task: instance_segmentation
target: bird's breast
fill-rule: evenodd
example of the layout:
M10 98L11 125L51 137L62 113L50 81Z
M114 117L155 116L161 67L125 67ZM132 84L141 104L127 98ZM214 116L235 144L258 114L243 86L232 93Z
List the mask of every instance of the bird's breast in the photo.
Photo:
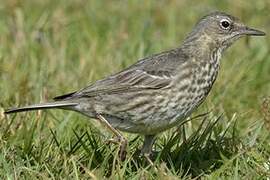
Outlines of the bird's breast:
M183 70L178 76L173 84L175 84L168 93L169 98L168 99L168 108L171 112L175 114L175 118L171 118L171 123L174 123L190 115L193 110L201 104L209 93L216 78L218 73L219 64L204 63L196 65L188 70Z

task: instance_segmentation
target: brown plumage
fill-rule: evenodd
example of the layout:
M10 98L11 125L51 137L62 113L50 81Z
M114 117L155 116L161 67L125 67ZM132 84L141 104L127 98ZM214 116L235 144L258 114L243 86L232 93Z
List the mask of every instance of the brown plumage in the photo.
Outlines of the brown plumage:
M236 18L223 12L214 12L204 17L198 22L179 48L157 54L151 56L140 60L135 64L120 72L98 81L87 87L76 92L61 96L55 98L53 102L12 109L5 111L8 113L45 108L60 108L79 112L89 117L98 119L114 132L114 133L122 143L122 153L126 143L118 130L145 135L145 141L141 152L150 154L155 135L163 131L179 124L187 117L202 103L208 94L217 76L220 64L221 55L225 49L231 45L237 39L245 35L252 35L263 36L263 32L247 27Z

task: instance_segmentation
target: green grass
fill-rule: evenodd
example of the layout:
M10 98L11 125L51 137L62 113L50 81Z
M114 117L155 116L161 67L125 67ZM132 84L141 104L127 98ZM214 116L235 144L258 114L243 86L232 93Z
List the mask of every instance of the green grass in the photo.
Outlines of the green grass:
M55 96L79 89L100 78L118 71L145 56L179 46L184 37L190 30L199 17L213 10L222 10L233 14L249 25L263 30L269 35L270 4L268 0L252 1L241 0L229 1L190 1L186 0L154 1L115 1L95 0L91 1L75 0L46 1L40 0L12 0L6 1L2 0L0 4L0 159L0 179L82 179L86 178L101 179L189 179L193 178L212 179L265 179L270 176L270 91L270 37L242 39L227 51L222 60L221 72L207 100L191 117L208 112L203 116L196 118L181 126L162 133L155 144L156 154L155 167L149 166L146 161L138 156L137 150L142 144L142 137L132 134L125 134L129 141L127 158L123 163L118 160L118 146L104 143L112 135L94 121L76 113L58 110L31 112L7 116L2 113L4 108L49 100Z

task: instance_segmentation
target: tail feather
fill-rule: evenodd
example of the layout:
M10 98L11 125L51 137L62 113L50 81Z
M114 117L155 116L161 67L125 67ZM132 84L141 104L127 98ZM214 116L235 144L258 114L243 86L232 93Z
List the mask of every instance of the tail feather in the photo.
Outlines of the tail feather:
M43 109L60 108L70 107L78 105L76 104L78 103L70 102L60 101L58 102L52 102L36 104L22 107L14 108L7 109L5 112L7 114L20 112L27 111Z

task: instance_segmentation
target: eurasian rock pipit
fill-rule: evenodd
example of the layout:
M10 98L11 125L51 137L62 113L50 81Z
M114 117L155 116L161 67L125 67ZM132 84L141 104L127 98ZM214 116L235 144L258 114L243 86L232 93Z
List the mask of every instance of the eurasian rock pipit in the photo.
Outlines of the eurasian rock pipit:
M195 26L185 39L180 47L145 58L141 59L136 63L120 72L100 80L78 91L54 98L53 102L44 103L31 105L19 108L13 108L6 111L6 113L12 113L31 110L55 108L77 111L91 118L97 119L113 132L121 144L121 154L123 154L127 141L118 130L133 133L137 133L145 136L144 144L141 150L143 154L147 154L151 153L153 143L157 134L181 123L186 118L204 101L217 77L219 69L221 56L225 49L238 39L246 35L263 36L264 32L247 27L235 17L222 12L214 12L203 17Z

